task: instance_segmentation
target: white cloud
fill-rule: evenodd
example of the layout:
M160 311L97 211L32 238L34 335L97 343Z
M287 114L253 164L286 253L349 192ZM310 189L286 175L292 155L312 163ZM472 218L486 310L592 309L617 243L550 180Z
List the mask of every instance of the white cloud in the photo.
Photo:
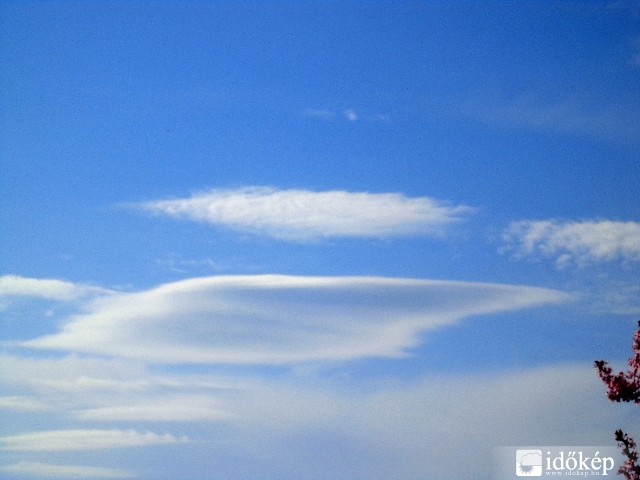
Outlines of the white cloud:
M256 276L228 276L197 278L162 285L147 291L115 295L95 300L85 307L82 314L71 316L58 333L23 342L24 347L89 353L164 363L282 364L299 362L348 360L371 357L395 357L405 355L409 349L418 345L423 332L455 323L466 317L501 312L566 301L568 296L558 291L519 286L373 277L305 277L260 275Z
M86 466L49 464L37 462L21 462L16 464L0 467L0 471L12 474L26 475L32 477L84 479L88 478L107 479L130 478L136 476L130 473L120 470L109 468Z
M539 255L556 258L556 265L560 268L572 263L583 265L599 262L614 261L640 261L640 222L591 221L558 223L550 220L544 221L520 221L511 223L503 233L503 239L506 243L506 249L514 252L516 256L532 256Z
M104 294L110 293L110 291L105 289L72 283L55 279L41 279L24 277L13 275L0 276L0 298L5 297L31 297L64 302L72 301L87 295Z
M10 436L0 437L0 449L7 451L68 451L95 450L138 447L167 444L184 443L188 441L186 437L176 437L170 434L158 434L151 432L139 432L135 430L113 430L61 430L34 432Z
M215 190L194 195L189 198L149 201L139 206L147 212L212 224L271 237L283 240L304 241L335 237L365 237L384 238L394 236L419 235L439 235L449 226L460 221L474 209L463 205L452 206L427 197L410 198L395 193L375 194L363 192L290 190L278 190L266 187L247 187L231 190Z

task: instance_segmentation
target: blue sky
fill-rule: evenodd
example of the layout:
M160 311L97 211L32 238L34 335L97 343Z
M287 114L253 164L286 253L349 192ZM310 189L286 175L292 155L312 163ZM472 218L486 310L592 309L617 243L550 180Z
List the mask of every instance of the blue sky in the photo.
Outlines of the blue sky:
M611 445L615 428L626 427L633 434L640 418L636 407L608 404L592 364L603 357L623 369L640 312L640 4L634 2L5 2L0 7L0 155L2 247L0 251L0 468L3 478L276 479L322 479L491 478L491 453L500 445Z

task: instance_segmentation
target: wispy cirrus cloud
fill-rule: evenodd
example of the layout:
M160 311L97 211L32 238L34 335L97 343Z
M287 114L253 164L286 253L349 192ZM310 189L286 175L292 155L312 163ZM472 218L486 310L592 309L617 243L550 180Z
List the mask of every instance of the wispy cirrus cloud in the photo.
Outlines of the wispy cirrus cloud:
M185 437L179 437L169 434L158 434L151 432L141 432L134 430L88 430L81 429L77 430L60 430L33 432L16 435L0 437L0 449L7 451L51 452L93 450L121 448L142 447L154 445L185 443L189 440Z
M332 120L337 119L353 123L360 121L375 122L385 122L389 120L389 115L385 114L363 114L355 109L353 108L348 108L343 110L319 109L313 109L311 108L304 111L304 116L306 117L327 120Z
M165 284L152 289L135 293L124 293L95 300L83 308L83 313L69 316L59 332L20 343L22 347L89 353L163 363L282 364L325 361L344 361L362 358L402 356L419 344L423 332L455 323L466 317L501 312L567 301L567 295L553 290L519 286L374 277L302 277L271 275L206 277Z
M440 235L451 225L459 222L475 209L464 205L452 205L427 197L408 197L395 193L378 194L363 192L291 190L279 190L268 187L245 187L231 190L216 190L195 194L188 198L149 201L138 205L144 211L155 214L201 222L288 241L308 241L338 237L381 238L412 235Z
M479 98L469 102L460 110L464 116L486 124L527 129L531 130L584 136L624 145L637 145L640 141L640 132L636 126L640 121L639 113L625 105L614 107L606 103L600 105L577 99L563 100L551 100L530 93L510 100Z
M308 117L314 118L325 119L329 119L333 118L336 113L331 110L325 109L310 109L305 110L304 115Z
M56 478L80 478L85 479L89 478L104 479L112 479L131 478L136 476L132 473L122 470L109 468L79 465L69 465L53 464L37 462L19 462L19 463L0 467L0 470L9 474L16 474L31 477Z
M504 250L513 252L517 257L538 256L554 258L557 266L561 268L571 264L582 266L600 262L621 261L640 261L640 222L600 221L560 222L550 220L536 221L526 220L511 223L503 233L503 239L506 245Z

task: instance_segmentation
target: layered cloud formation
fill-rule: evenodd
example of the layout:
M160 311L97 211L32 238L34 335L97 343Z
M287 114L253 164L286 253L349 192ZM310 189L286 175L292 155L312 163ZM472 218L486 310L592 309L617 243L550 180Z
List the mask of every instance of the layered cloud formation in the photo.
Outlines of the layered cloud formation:
M40 427L0 436L0 448L8 458L1 470L7 475L47 478L128 478L140 473L132 450L144 449L146 458L155 458L159 468L176 468L176 475L201 451L207 451L207 464L230 468L239 456L255 471L272 469L285 478L296 478L312 469L319 477L330 476L336 465L336 447L358 471L375 478L462 478L471 468L486 476L489 466L479 467L492 453L489 444L524 444L530 437L551 445L572 442L575 425L591 425L583 441L601 445L610 435L609 417L598 420L606 401L589 366L551 366L534 369L469 375L426 374L407 382L374 381L362 389L318 372L355 359L404 356L423 341L424 333L452 325L470 317L567 302L571 297L559 291L525 286L375 277L317 277L261 275L193 278L135 292L94 289L91 295L49 295L49 302L65 302L77 311L63 316L54 333L23 342L5 344L10 350L32 349L27 356L7 352L1 356L0 385L7 394L0 398L0 409L13 415L38 417ZM20 293L41 301L54 283L16 276L0 278L0 284L32 285ZM471 444L474 450L460 460L458 449ZM105 456L122 452L122 462L106 461ZM229 478L245 478L248 472L235 472ZM166 460L166 448L172 452L171 462ZM623 422L624 410L614 417ZM64 284L72 291L83 287ZM273 375L264 371L289 373Z
M68 372L51 368L49 390L29 385L32 373L58 361L47 359L23 359L24 371L7 371L0 381L5 387L21 382L23 392L50 404L66 423L80 425L75 430L45 430L1 437L0 447L10 463L1 468L5 473L42 477L121 478L137 474L129 461L114 469L61 463L72 454L84 464L86 455L101 455L141 448L158 461L156 469L182 469L197 458L197 452L206 452L208 463L222 469L232 466L239 451L250 468L277 471L285 478L297 478L312 468L316 478L328 477L335 466L346 462L374 478L466 478L471 470L481 478L489 478L492 447L499 444L524 445L532 438L543 444L572 444L579 429L581 441L597 445L611 443L611 424L626 424L633 420L633 406L611 409L589 365L558 366L466 376L426 375L413 382L386 382L362 390L345 389L330 380L295 375L284 378L245 378L239 388L215 388L220 380L183 372L178 378L159 374L128 361L69 358L61 361L86 378L88 387L66 391ZM193 404L179 400L197 392L209 396L228 416L191 425L178 418L162 427L178 433L153 433L137 425L166 420L162 411L153 419L154 406L162 401L173 402L188 415ZM135 429L87 429L96 419L83 417L82 413L109 406L114 407L134 401L149 407L146 416L136 419L114 416L100 420L136 425ZM229 478L238 479L243 477L232 469ZM174 397L163 397L169 384ZM154 449L162 449L163 457L154 456ZM121 367L127 365L134 367L127 371ZM62 390L52 387L60 382Z
M195 221L290 241L307 241L335 237L366 237L381 238L393 236L420 235L439 235L449 226L459 221L474 209L463 205L454 206L426 197L410 198L400 194L333 191L319 192L304 190L281 190L265 187L245 187L233 190L217 190L196 194L188 198L150 201L139 206L147 212Z
M85 312L68 318L58 333L23 342L22 347L59 350L141 359L151 362L174 363L283 364L295 362L349 360L371 357L395 357L403 355L417 345L423 332L455 323L463 318L567 301L568 296L556 291L530 287L374 277L305 277L263 275L259 276L227 276L198 278L165 284L146 291L116 294L96 299L84 306Z

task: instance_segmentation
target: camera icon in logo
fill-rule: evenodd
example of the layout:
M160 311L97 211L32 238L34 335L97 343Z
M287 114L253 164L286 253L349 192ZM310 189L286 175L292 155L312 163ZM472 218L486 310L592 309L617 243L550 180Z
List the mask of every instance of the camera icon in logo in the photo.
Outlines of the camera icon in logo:
M542 450L516 450L516 475L521 477L524 476L542 476Z

